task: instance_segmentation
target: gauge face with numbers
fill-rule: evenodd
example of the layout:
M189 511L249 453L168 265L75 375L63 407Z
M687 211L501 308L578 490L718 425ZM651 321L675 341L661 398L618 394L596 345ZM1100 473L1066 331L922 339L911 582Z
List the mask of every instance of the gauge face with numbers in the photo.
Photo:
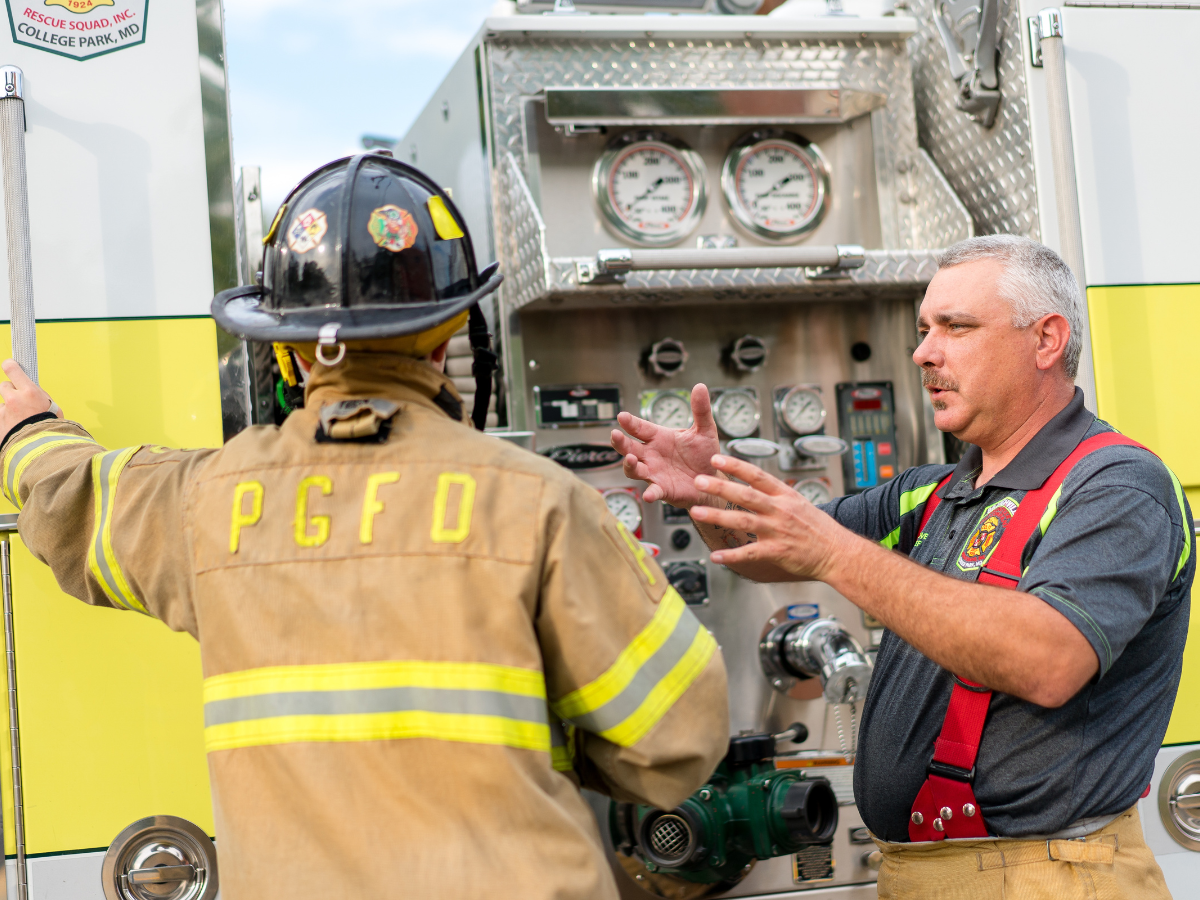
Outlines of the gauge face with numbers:
M607 224L620 235L635 243L650 246L668 245L680 241L693 231L699 222L705 206L704 171L699 155L682 143L666 135L650 132L636 132L622 137L608 147L597 161L593 174L593 191L599 209Z
M642 515L639 501L635 496L627 491L619 489L605 491L603 495L606 504L616 519L632 534L636 534L642 523Z
M784 243L799 239L817 226L825 214L830 196L828 170L818 148L797 135L773 130L752 132L736 144L727 157L722 171L722 190L731 213L738 224L757 237Z
M827 503L833 499L831 489L822 481L815 478L801 479L793 486L795 491L815 505Z
M661 392L654 396L644 408L644 417L655 424L669 429L684 429L690 427L693 422L689 399L681 393L671 392Z
M724 434L733 438L746 437L757 431L760 414L758 401L755 394L746 389L733 389L722 392L713 405L713 414L717 425Z
M826 415L826 410L820 394L812 388L793 387L779 401L779 413L785 425L796 434L805 435L816 431L823 426Z

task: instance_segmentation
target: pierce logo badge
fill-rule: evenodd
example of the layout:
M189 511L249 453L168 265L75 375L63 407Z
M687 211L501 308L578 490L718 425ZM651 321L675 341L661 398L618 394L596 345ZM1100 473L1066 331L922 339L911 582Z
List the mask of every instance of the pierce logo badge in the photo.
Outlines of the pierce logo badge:
M374 242L383 249L397 253L414 245L418 232L418 227L412 215L407 211L389 203L372 211L368 224L368 230Z
M580 443L555 446L539 451L544 456L571 470L589 470L607 468L619 465L624 457L611 447L603 444Z
M315 208L311 208L298 214L293 220L286 234L287 243L290 249L298 254L305 254L319 245L328 228L327 218L324 212Z
M82 61L144 43L146 38L146 19L149 0L45 0L41 3L31 3L26 0L5 0L14 43Z
M965 572L977 570L984 567L997 546L1005 528L1018 508L1018 502L1010 498L1005 498L984 512L977 526L968 539L961 552L957 564L958 568Z

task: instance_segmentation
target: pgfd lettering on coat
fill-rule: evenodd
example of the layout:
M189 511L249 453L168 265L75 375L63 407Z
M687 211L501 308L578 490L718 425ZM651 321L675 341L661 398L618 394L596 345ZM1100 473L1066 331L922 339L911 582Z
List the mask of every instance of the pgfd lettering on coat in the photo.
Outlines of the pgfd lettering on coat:
M465 473L444 472L439 475L431 491L433 509L428 538L434 543L461 543L469 537L477 485L475 478ZM351 525L318 510L321 498L335 496L335 483L328 475L315 474L302 477L296 484L291 532L295 546L314 549L328 542L335 529ZM389 503L396 502L396 515L401 515L400 492L392 487L401 481L400 472L380 472L367 477L357 525L359 544L373 545L378 517L388 515ZM247 536L247 530L261 527L267 491L260 480L238 482L233 491L230 519L229 554L238 554ZM406 505L411 506L414 496L405 494Z

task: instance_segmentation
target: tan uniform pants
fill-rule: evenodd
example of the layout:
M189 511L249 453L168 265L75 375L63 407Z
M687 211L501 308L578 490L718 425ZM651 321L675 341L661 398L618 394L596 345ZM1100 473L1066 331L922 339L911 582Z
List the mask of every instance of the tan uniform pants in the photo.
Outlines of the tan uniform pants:
M1144 839L1136 806L1102 829L1081 840L962 840L912 845L876 842L883 854L877 891L880 900L1171 900L1163 875Z

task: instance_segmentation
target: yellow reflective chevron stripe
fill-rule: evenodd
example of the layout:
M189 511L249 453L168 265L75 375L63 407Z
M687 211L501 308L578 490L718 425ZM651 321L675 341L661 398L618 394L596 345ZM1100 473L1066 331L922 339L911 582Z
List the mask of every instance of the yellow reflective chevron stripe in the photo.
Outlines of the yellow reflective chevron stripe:
M899 514L901 518L913 511L922 504L926 502L936 489L940 481L933 482L904 492L900 495ZM901 529L900 524L879 542L886 549L891 549L899 544Z
M207 752L286 743L394 740L418 738L507 746L550 753L551 745L544 679L541 671L481 663L407 661L369 662L262 668L208 678L204 684L205 738Z
M19 491L20 478L28 466L35 460L50 450L72 445L87 444L98 447L92 439L77 435L41 432L35 435L16 442L7 448L3 482L3 490L5 497L19 509L22 508Z
M554 711L564 719L621 746L633 746L646 735L703 671L716 650L716 641L688 609L674 588L668 588L652 620L619 655L611 667L596 679L552 703Z
M573 731L573 726L564 726L552 713L549 718L550 740L551 746L550 750L552 766L556 771L570 772L574 770L574 761L572 749L570 732Z
M94 528L88 551L88 567L108 598L119 607L148 614L148 610L132 591L116 558L112 544L112 526L114 515L117 484L123 468L141 447L134 447L98 454L92 458L92 466L94 501Z

